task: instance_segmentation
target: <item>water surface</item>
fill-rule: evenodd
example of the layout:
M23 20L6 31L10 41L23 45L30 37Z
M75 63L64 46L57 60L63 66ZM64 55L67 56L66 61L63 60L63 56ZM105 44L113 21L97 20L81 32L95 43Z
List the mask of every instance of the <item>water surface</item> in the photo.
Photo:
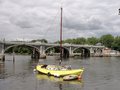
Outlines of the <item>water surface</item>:
M33 70L37 64L38 62L38 60L33 60L29 57L31 56L15 56L15 62L13 62L13 58L11 55L7 55L6 57L6 61L4 63L0 62L0 90L120 90L120 57L100 57L82 58L74 58L63 60L62 64L65 65L70 65L74 68L80 68L84 67L85 69L85 73L84 71L83 77L81 81L78 81L64 82L57 78L49 77L45 75L36 74ZM39 63L44 64L58 64L58 60L55 59L55 57L46 57L48 58L44 60L42 59L39 60Z

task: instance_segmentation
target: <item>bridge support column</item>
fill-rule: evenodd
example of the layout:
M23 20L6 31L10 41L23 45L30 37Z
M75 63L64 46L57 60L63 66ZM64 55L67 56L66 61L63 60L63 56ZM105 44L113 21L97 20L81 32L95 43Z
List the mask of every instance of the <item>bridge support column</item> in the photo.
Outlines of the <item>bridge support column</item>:
M35 49L33 49L32 53L31 58L35 59Z
M5 56L4 52L5 44L3 42L1 46L0 48L1 52L0 55L0 59L1 61L5 61ZM2 41L4 42L6 41Z
M71 46L69 49L69 57L74 57L73 51Z
M39 59L39 53L35 51L37 50L34 48L32 53L31 58L35 59Z
M81 55L82 57L85 56L85 50L83 48L82 51Z
M95 51L91 46L90 51L90 56L94 56L95 55Z
M5 61L5 55L4 54L0 54L0 59L1 61Z
M46 59L45 48L46 47L40 46L40 50L39 48L40 52L40 57L39 55L40 59Z

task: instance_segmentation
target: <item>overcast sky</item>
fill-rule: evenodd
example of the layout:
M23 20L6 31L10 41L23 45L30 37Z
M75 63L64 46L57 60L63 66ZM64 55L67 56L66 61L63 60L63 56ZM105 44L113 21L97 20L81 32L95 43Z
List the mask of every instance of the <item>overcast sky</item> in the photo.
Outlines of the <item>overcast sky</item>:
M120 7L120 0L61 0L12 0L0 0L0 39L6 38L4 39L9 40L27 40L40 39L44 38L51 42L58 40L59 40L60 17L60 7L62 4L63 10L63 39L71 38L84 37L89 37L93 36L98 37L105 34L111 34L115 36L120 36L120 15L118 15L118 10Z

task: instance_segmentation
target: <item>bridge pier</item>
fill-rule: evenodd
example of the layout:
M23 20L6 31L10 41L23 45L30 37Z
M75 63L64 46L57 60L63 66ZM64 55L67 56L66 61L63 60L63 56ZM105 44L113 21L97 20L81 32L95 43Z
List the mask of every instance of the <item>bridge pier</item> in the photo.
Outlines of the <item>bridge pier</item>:
M40 46L39 48L40 52L39 50L40 54L39 59L46 59L45 48L44 46Z
M4 54L0 54L0 59L1 61L5 61L5 55Z
M41 54L39 59L46 59L46 54Z
M39 59L39 53L35 51L37 50L34 48L31 56L32 59Z

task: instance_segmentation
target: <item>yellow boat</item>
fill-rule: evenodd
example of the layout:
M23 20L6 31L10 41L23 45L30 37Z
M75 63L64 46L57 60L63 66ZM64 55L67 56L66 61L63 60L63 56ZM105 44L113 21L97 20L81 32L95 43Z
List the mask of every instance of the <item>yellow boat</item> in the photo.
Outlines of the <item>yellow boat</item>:
M42 73L45 74L55 76L57 77L61 77L69 75L80 75L81 76L84 70L83 68L81 69L72 69L69 67L65 67L61 66L62 59L63 55L62 50L63 46L62 48L62 6L61 8L61 17L60 21L61 19L60 24L60 57L59 66L55 65L37 65L36 68L37 71Z
M37 65L36 68L37 71L44 74L49 75L50 75L58 77L62 77L68 75L72 75L70 74L75 75L82 75L82 74L84 70L83 68L81 69L72 69L61 66L53 65Z

